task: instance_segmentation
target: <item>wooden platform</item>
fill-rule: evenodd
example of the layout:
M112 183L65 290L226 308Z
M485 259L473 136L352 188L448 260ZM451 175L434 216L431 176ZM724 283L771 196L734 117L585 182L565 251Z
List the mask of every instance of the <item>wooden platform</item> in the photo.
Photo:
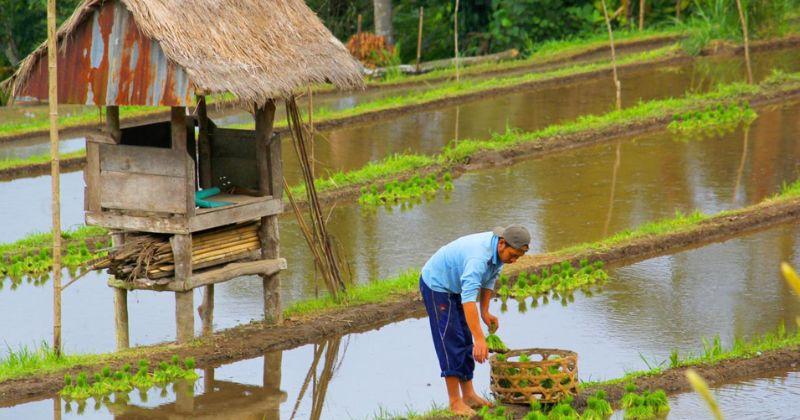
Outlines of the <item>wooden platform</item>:
M213 201L225 201L235 203L228 206L196 210L193 216L178 215L166 216L140 216L127 214L120 212L103 211L99 212L86 211L86 225L97 225L110 229L116 229L156 233L187 234L220 226L253 220L282 213L283 207L282 200L272 198L272 196L258 197L239 195L220 194L209 199Z
M224 282L236 277L259 274L266 275L273 275L287 268L287 263L284 258L229 263L224 266L195 271L187 281L177 281L173 278L164 278L156 280L142 279L136 279L130 282L114 278L108 279L108 286L116 288L130 290L146 290L163 291L186 292L198 287Z

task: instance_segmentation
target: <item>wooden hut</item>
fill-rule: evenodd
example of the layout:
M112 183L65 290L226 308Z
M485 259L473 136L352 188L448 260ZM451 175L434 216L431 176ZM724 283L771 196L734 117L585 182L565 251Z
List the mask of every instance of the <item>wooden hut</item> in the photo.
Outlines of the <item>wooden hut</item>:
M361 87L360 66L301 0L85 0L59 30L58 103L106 106L106 127L87 136L87 164L84 172L86 223L111 229L114 247L121 248L146 235L165 240L160 249L172 260L157 270L134 271L133 278L113 278L108 282L115 290L117 347L128 348L127 291L133 288L175 292L178 342L194 338L193 288L205 287L202 317L205 331L211 332L213 309L213 285L239 276L257 274L263 278L265 318L280 320L279 272L287 265L279 256L278 215L282 210L281 142L271 135L275 108L273 99L291 96L295 90L313 83L330 82L340 88ZM24 60L9 81L13 99L47 99L47 46L43 44ZM255 131L217 128L207 117L205 96L212 94L250 109L255 118ZM119 107L140 105L171 107L169 121L127 127L120 127ZM219 207L197 208L197 192L220 186L226 193L212 198ZM230 241L238 241L232 250Z

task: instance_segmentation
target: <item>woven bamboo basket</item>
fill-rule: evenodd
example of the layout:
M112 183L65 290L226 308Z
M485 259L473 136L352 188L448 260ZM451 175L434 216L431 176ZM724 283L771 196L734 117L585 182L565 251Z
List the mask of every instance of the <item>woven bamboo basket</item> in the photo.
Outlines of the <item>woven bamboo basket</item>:
M513 350L505 353L505 361L498 360L496 354L490 357L491 373L491 381L490 388L495 397L499 402L509 404L528 404L535 399L542 403L557 403L568 396L577 394L577 353L568 350L550 349L535 349L527 349ZM521 363L517 358L524 353L529 355L530 361Z

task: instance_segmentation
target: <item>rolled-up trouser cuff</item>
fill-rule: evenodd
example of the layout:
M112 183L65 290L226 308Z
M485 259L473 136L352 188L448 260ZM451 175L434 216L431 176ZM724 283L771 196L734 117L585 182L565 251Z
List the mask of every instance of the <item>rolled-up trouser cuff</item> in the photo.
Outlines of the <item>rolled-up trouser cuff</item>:
M466 373L452 370L450 371L442 371L441 373L441 377L456 377L461 381L463 382L470 381L474 378L472 373Z

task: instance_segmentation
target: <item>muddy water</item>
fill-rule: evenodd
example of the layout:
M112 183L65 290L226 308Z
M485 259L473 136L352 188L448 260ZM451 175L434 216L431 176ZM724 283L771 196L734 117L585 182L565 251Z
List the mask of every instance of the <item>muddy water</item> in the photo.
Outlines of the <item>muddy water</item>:
M733 419L796 419L800 410L800 371L783 371L726 385L714 388L712 391L725 417ZM669 402L671 407L670 418L692 418L697 419L712 418L710 412L697 393L687 393L672 397Z
M709 213L757 202L779 190L781 183L797 178L799 104L765 110L748 130L739 129L721 137L689 142L675 140L666 132L620 141L620 160L610 217L609 206L617 143L598 145L521 162L513 166L469 173L455 180L455 190L405 211L380 209L371 212L353 205L338 205L333 211L330 225L333 233L342 243L357 281L362 282L392 276L406 268L421 266L432 252L451 238L510 222L524 223L533 233L532 253L553 250L580 242L599 239L612 233L673 214L677 210L687 212L697 208ZM107 351L113 348L112 298L103 274L92 274L65 291L65 344L70 351ZM50 302L50 287L20 286L15 292L0 292L0 307L8 308L10 316L0 318L0 335L11 345L35 343L50 337L50 312L31 310L43 302ZM149 292L131 293L131 342L145 344L173 339L174 328L172 313L172 295ZM261 282L255 277L245 277L216 287L216 330L261 318ZM283 276L283 295L286 303L314 295L310 258L292 217L281 218L282 255L288 259L290 269ZM72 219L65 214L65 225L81 222L80 206L76 204ZM29 209L27 215L9 214L6 220L31 220L35 213ZM1 227L7 232L22 232L16 223ZM49 222L45 210L38 216L43 230ZM81 186L80 173L65 178ZM200 303L200 291L196 291L196 303ZM459 223L449 223L456 216Z
M702 352L701 338L719 335L725 347L731 344L735 336L748 337L775 329L780 321L790 323L800 311L800 303L791 293L779 274L779 263L784 260L800 266L800 226L785 225L770 230L612 270L613 280L591 297L576 293L573 303L563 306L556 300L522 312L514 300L503 314L500 302L492 302L492 310L500 315L502 337L511 348L556 347L578 351L581 380L600 380L619 376L630 370L647 368L645 362L657 365L666 361L672 348L683 354ZM408 410L423 411L447 400L430 340L427 319L409 319L371 331L238 362L203 372L204 378L196 382L194 399L169 393L162 398L153 390L148 403L141 402L135 392L128 403L93 409L91 401L86 410L88 417L109 418L112 412L147 418L184 413L220 415L233 406L254 418L290 418L294 411L297 418L365 418L381 413L405 414ZM0 410L0 418L52 417L52 399ZM761 414L780 415L784 404L736 405L731 398L720 398L738 409L735 419ZM691 399L681 396L674 398L673 418L703 418ZM785 401L797 392L795 376L791 383L767 389L776 400ZM478 365L475 382L479 392L488 392L488 366ZM305 394L303 384L312 365L315 369Z

